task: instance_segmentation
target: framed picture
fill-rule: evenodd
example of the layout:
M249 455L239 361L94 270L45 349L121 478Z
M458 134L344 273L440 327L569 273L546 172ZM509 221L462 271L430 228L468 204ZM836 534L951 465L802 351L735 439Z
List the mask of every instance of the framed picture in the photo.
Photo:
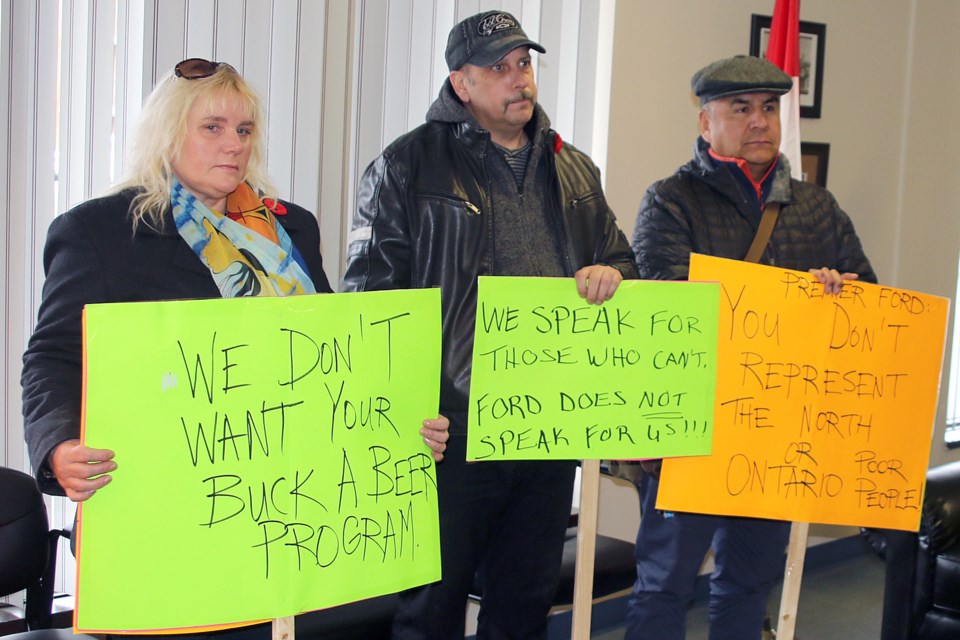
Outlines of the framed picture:
M800 104L800 116L806 118L821 118L821 112L826 25L822 23L799 21L800 37L800 73L799 82ZM771 16L752 14L751 20L750 56L765 57L770 34Z
M828 164L830 143L810 142L801 142L801 152L802 180L814 183L826 189Z

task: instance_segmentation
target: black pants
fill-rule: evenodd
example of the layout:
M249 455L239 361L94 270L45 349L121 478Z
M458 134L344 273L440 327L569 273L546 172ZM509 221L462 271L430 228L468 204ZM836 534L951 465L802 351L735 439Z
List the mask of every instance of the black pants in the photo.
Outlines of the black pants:
M547 618L558 585L565 533L570 512L576 463L572 461L537 461L465 462L466 436L453 435L449 441L444 461L438 465L438 482L442 568L442 581L403 592L393 631L395 640L463 640L466 602L476 577L482 593L477 633L477 640L545 638Z

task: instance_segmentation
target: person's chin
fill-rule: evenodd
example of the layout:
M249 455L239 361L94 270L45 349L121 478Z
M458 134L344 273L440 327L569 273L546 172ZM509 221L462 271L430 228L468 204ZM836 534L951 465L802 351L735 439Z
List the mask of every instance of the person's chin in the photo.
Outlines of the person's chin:
M242 174L238 171L223 171L222 174L217 182L217 186L228 193L234 191L243 181Z
M777 148L769 145L759 145L749 147L745 150L742 157L749 162L757 164L768 164L774 160L779 152Z
M767 154L776 153L778 149L778 146L768 141L762 142L753 142L745 144L745 152L756 154Z

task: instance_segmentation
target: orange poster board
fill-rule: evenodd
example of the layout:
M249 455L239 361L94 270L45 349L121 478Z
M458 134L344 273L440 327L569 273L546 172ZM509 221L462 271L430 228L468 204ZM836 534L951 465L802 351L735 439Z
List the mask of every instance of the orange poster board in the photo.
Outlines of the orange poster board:
M917 531L941 376L949 299L860 282L848 282L839 296L824 295L821 286L807 273L698 255L691 258L690 279L721 282L720 329L713 451L711 456L665 459L657 504L658 509Z

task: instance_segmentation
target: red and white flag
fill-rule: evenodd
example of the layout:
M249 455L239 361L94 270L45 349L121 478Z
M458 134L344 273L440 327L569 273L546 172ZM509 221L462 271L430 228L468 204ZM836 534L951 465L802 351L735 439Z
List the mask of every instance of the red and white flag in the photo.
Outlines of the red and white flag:
M800 130L799 126L800 110L799 78L800 74L799 39L799 10L800 0L776 0L766 54L766 58L782 69L792 78L793 84L792 90L781 97L780 107L781 129L780 152L789 159L792 178L801 179L802 175L800 147Z

